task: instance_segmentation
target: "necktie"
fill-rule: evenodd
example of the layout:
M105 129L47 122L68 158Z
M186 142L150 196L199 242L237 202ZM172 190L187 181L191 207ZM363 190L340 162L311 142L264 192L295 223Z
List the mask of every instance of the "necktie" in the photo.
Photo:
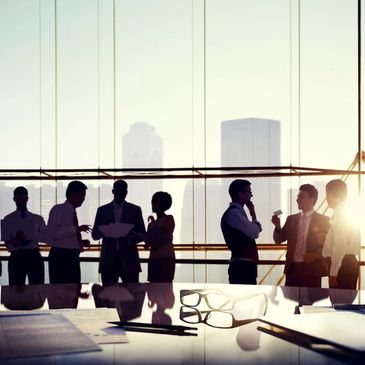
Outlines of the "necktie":
M83 251L83 247L82 240L81 232L78 229L79 223L78 225L78 220L76 211L74 211L74 224L76 227L76 234L77 238L81 251Z
M115 223L116 223L120 222L121 216L122 208L121 204L116 204L118 205L115 205L114 209L114 213Z
M306 218L307 218L303 213L300 218L298 227L297 244L297 249L299 250L301 258L302 257L303 257L305 253L305 238Z

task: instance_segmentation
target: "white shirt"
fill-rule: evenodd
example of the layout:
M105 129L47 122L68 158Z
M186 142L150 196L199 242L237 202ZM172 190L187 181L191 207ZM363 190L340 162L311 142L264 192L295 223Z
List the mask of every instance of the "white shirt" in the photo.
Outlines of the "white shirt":
M71 203L66 200L64 203L55 205L51 210L49 214L47 229L47 243L53 247L71 249L80 249L79 240L78 242L76 227L74 223L74 217L75 209Z
M295 262L303 262L303 258L306 251L306 243L309 227L313 214L314 210L312 210L305 213L301 212L300 219L298 227L298 233L299 231L299 226L304 219L304 226L303 239L300 239L300 237L297 237L297 238L294 255L293 260Z
M262 230L261 224L256 220L250 221L247 216L246 212L240 204L233 202L229 204L235 208L229 210L226 217L226 222L232 227L239 230L244 233L252 239L255 239L259 237L259 234Z
M331 257L331 263L330 276L337 276L339 270L342 264L342 260L347 254L359 255L361 242L359 230L353 226L347 217L345 210L345 205L342 203L335 208L330 227L323 248L323 257Z
M29 249L39 249L39 241L45 241L45 236L46 226L43 217L39 215L31 213L27 210L24 212L17 210L11 213L4 217L4 221L9 220L14 220L18 221L23 219L29 221L33 228L33 236L31 240L24 241L24 245L18 247L14 247L12 243L8 241L4 242L9 251L13 251Z

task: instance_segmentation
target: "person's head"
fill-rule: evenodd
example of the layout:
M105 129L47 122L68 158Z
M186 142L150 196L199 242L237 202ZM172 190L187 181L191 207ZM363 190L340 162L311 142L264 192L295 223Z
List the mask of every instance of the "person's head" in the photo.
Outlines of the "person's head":
M170 208L172 204L172 199L170 194L166 192L158 191L159 192L154 193L151 200L152 210L155 213L164 212Z
M22 186L18 186L20 187L15 188L13 194L13 199L16 205L17 209L21 211L25 211L27 208L28 196L28 192L26 188Z
M247 180L241 179L237 179L233 181L232 181L229 187L229 194L232 200L232 202L236 202L241 204L243 205L247 203L251 200L252 195L251 188L251 183Z
M76 208L81 206L85 199L87 187L85 184L80 181L74 180L76 181L71 181L68 185L66 191L66 197L69 202Z
M345 201L347 197L347 187L346 183L342 180L338 179L334 179L327 183L326 188L326 199L329 207L331 208L335 208L340 203Z
M313 185L309 184L304 184L299 187L299 191L296 200L298 205L298 209L304 211L302 212L307 212L313 210L318 198L318 191Z
M116 180L113 185L112 194L113 192L115 203L120 204L124 201L127 195L128 191L128 187L127 183L123 180Z

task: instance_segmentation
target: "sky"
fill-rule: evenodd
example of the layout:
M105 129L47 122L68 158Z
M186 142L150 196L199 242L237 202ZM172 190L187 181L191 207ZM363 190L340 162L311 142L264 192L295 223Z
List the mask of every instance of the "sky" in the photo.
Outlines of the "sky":
M122 167L123 155L122 138L136 122L149 122L163 139L163 167L220 166L220 126L222 121L253 117L279 120L281 125L281 165L347 169L357 152L357 70L356 0L303 0L299 2L292 0L206 0L184 0L115 0L115 32L113 32L113 1L81 0L57 0L56 12L52 0L0 0L0 122L1 168L75 168ZM287 189L298 185L298 179L282 181L282 205L287 206ZM183 184L176 185L177 206L182 207ZM329 178L315 177L310 180L325 181ZM357 192L355 180L350 190ZM168 189L174 189L173 184L167 183Z

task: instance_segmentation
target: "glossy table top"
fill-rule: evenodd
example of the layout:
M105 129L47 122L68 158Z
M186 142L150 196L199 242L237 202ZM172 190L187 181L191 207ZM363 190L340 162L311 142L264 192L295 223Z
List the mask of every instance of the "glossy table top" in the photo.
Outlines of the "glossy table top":
M363 293L359 291L316 289L289 287L183 283L163 284L122 284L114 286L104 287L100 284L88 284L38 285L17 287L1 286L1 311L58 309L63 308L75 308L80 309L104 307L116 308L120 318L124 321L148 324L158 324L157 328L145 327L128 327L127 334L130 343L101 345L102 352L94 352L20 359L22 364L75 363L102 364L327 364L357 363L357 360L325 354L306 348L305 344L299 345L295 342L280 338L264 330L266 326L255 319L264 316L269 317L290 316L298 312L301 305L330 306L334 303L361 303ZM184 330L164 330L176 326L183 326L195 328ZM19 359L5 361L8 364L18 364Z

